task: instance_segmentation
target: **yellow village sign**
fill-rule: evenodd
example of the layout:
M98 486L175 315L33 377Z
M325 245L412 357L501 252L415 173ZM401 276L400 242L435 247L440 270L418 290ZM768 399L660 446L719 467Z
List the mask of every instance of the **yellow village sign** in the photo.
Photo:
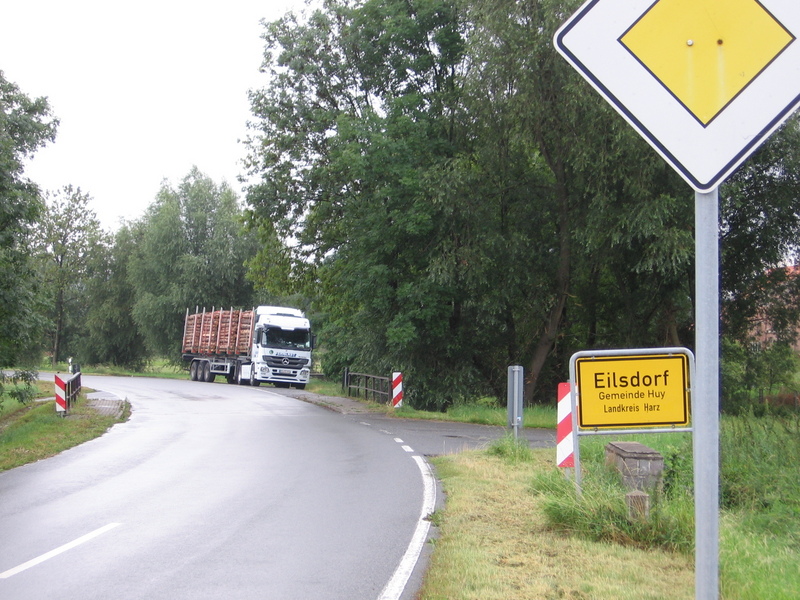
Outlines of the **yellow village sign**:
M626 354L621 350L618 354L579 352L574 358L574 365L579 427L583 429L623 427L685 426L689 424L690 358L688 351L662 354Z

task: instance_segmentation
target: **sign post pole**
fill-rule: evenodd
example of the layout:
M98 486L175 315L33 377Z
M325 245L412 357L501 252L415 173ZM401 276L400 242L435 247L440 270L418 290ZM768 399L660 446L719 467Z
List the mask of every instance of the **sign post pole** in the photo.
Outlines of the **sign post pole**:
M695 192L696 279L695 286L696 367L695 397L693 401L693 436L695 507L695 571L696 599L718 599L719 541L719 262L718 237L718 187L707 193Z
M750 155L800 107L800 3L783 0L740 1L694 0L690 3L643 0L589 0L558 29L553 40L559 52L695 190L696 255L695 312L697 374L693 418L696 537L696 598L704 600L718 599L719 545L719 275L718 188Z
M507 395L508 425L513 431L514 438L517 439L519 435L519 429L522 425L523 417L523 367L518 365L508 366L508 388Z

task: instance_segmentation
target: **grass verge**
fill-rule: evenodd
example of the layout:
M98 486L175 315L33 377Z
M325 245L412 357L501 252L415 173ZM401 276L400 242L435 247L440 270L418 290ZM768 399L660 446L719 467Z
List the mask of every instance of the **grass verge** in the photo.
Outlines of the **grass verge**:
M531 490L536 476L553 470L553 451L536 449L525 452L492 449L482 452L469 452L432 459L447 493L447 507L433 518L441 529L419 600L472 600L559 599L626 600L693 599L694 574L691 558L679 553L588 540L553 529L547 521L544 510L545 496Z
M116 423L126 418L118 419L100 414L89 406L83 393L67 417L57 416L53 401L37 402L27 405L12 406L7 405L0 417L0 472L49 457L101 435ZM48 384L51 395L53 384Z
M481 598L680 599L693 597L694 502L690 435L682 433L625 435L658 450L665 457L664 490L652 495L650 521L629 521L619 476L604 465L605 435L582 439L583 496L577 497L573 485L553 465L553 451L521 448L511 439L500 440L487 450L433 459L448 495L447 508L435 517L442 530L421 600L451 600ZM800 456L800 419L756 417L722 417L721 428L720 588L722 600L791 600L800 588L800 488L796 466Z

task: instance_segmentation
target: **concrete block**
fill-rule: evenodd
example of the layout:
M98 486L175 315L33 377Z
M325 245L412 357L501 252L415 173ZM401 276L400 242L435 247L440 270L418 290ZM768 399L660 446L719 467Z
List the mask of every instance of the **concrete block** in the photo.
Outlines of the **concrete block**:
M664 460L660 453L638 442L621 442L615 441L606 445L605 452L607 464L614 465L621 474L624 486L631 490L648 491L646 490L661 489L664 466Z

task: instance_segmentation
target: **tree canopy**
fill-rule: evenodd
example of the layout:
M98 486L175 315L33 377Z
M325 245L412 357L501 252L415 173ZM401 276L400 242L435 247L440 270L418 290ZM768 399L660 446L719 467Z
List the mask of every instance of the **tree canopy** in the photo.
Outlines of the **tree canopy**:
M549 398L556 382L566 377L566 361L575 349L693 344L693 191L555 54L552 33L579 4L572 0L364 0L327 0L316 10L265 24L264 66L268 84L250 94L254 117L248 167L257 181L248 190L251 223L266 239L258 265L275 280L289 281L315 299L324 317L325 369L334 375L345 366L381 372L404 370L412 405L440 407L481 394L503 395L507 364L526 366L528 400ZM725 223L737 221L734 234L723 227L725 243L754 241L760 234L740 201L797 214L797 194L788 163L798 147L790 125L772 146L791 145L793 152L764 151L728 186ZM794 219L784 214L782 225L726 282L749 278L795 247Z
M132 316L151 353L162 356L175 356L180 344L186 308L246 306L253 302L252 284L247 280L245 262L255 254L255 238L242 232L242 211L235 194L226 182L218 185L194 167L176 188L164 182L155 201L141 220L131 226L126 233L134 242L127 264L128 277L133 293Z
M31 256L31 228L39 217L43 207L39 188L24 175L24 161L45 144L54 139L58 121L52 115L46 98L30 99L14 84L6 80L0 70L0 368L12 366L28 357L32 348L38 345L43 323L40 310L38 280Z
M23 159L53 137L56 124L44 100L30 100L0 77L2 100L0 153L0 307L0 363L11 364L41 339L42 324L49 322L47 341L51 355L140 367L152 356L176 357L185 309L254 305L258 299L297 304L310 311L322 343L323 369L337 378L344 368L377 373L403 370L410 405L439 409L478 396L504 397L508 364L526 367L526 401L550 401L557 382L566 379L568 359L577 349L693 345L694 283L693 192L555 52L551 36L580 0L325 0L314 8L264 24L264 86L251 92L252 119L247 161L249 180L244 211L230 185L215 182L194 167L177 186L165 181L145 215L110 236L100 235L85 193L69 186L55 195L48 210L22 171ZM796 118L782 129L721 188L722 295L727 354L737 365L726 370L740 387L781 378L748 355L755 319L768 318L776 347L761 353L784 361L800 320L800 277L784 268L797 254L800 229L800 131ZM59 234L76 236L69 247Z

